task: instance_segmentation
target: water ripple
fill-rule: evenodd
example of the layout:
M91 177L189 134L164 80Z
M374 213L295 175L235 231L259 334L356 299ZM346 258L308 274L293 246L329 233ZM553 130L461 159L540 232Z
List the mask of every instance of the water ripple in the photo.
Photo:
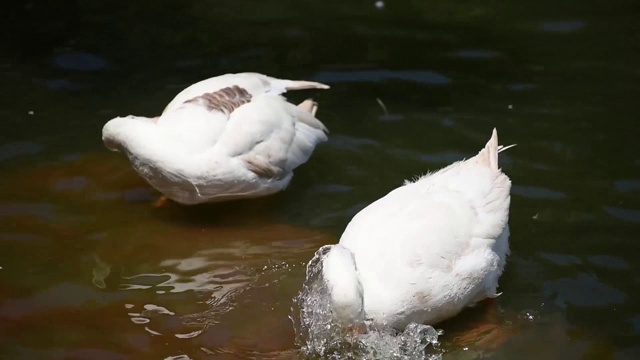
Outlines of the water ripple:
M398 71L379 69L377 70L336 71L324 71L319 73L314 76L314 81L329 83L342 83L365 82L377 82L389 80L399 80L408 81L431 85L449 85L452 81L450 78L437 72L426 70L410 70Z
M374 140L365 138L358 138L345 135L338 134L334 134L329 140L327 144L329 146L339 150L347 150L357 152L365 152L367 149L367 147L373 147L378 148L382 145L380 143Z
M539 29L544 32L562 33L566 33L575 32L583 29L586 25L585 21L579 20L573 21L552 21L544 22L540 24Z
M636 315L629 320L629 323L631 323L633 327L635 332L638 334L640 334L640 314Z
M518 195L526 197L532 199L544 199L555 200L564 199L568 196L565 193L541 187L534 186L516 185L512 185L512 193Z
M630 192L635 192L640 191L640 180L620 180L614 182L614 186L617 191L625 193Z
M628 262L618 257L607 255L598 255L594 256L591 256L586 259L593 264L613 270L628 270L632 267Z
M537 84L527 83L514 83L512 84L508 84L507 87L509 90L516 91L520 91L533 90L538 88L539 87Z
M451 54L454 58L455 57L470 59L490 59L498 57L502 55L502 54L496 51L479 49L467 49L465 50L460 50L456 51Z
M582 307L603 307L611 305L624 303L628 299L628 295L620 290L605 284L600 281L593 275L581 273L575 278L563 278L545 283L545 293L549 296L554 296L557 304L563 306L571 305Z
M54 64L61 68L66 70L87 71L92 71L103 70L109 66L109 62L105 59L89 53L77 52L79 53L68 53L57 55L54 59Z
M87 185L89 181L86 177L82 176L75 176L77 177L72 177L60 179L53 184L53 189L57 191L78 191L84 189Z
M35 154L41 152L44 147L38 144L30 142L14 142L10 143L7 143L1 146L0 147L0 161L5 161L19 156Z
M55 207L51 204L41 203L43 204L35 203L4 203L0 205L0 217L3 217L27 215L34 216L48 222L54 222L59 218L54 213Z
M550 261L554 264L564 266L577 265L582 263L581 259L573 255L560 254L554 253L543 253L538 254L544 259Z
M395 157L400 158L408 158L429 163L439 164L443 164L448 165L454 162L459 161L470 155L465 153L454 151L448 151L437 153L422 153L410 150L404 149L389 149L388 153Z
M630 209L617 207L605 206L602 208L609 214L617 218L626 222L635 223L640 223L640 210Z

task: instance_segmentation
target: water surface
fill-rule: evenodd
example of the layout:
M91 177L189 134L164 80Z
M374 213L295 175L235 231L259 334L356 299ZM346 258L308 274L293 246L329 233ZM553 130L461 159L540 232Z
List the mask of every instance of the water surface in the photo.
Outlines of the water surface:
M320 246L335 243L349 220L358 211L407 179L476 153L497 126L502 143L518 143L499 160L514 183L510 221L512 254L500 283L502 294L493 308L474 308L439 326L443 359L465 359L486 356L499 359L631 359L640 357L640 270L635 260L640 222L640 169L637 96L640 90L640 26L637 22L637 5L629 1L566 3L531 1L492 3L333 1L191 1L143 2L33 2L13 4L2 23L5 49L0 55L0 300L0 357L29 359L212 358L293 358L299 348L290 318L293 299L302 288L306 264ZM100 140L101 125L116 115L155 115L185 86L212 75L253 70L276 76L325 81L332 90L287 95L295 102L312 95L320 104L318 116L331 131L329 142L319 146L311 160L298 169L289 190L269 198L193 207L171 204L158 210L150 205L159 195L132 172L123 156L106 151ZM488 322L504 330L497 336L477 329Z

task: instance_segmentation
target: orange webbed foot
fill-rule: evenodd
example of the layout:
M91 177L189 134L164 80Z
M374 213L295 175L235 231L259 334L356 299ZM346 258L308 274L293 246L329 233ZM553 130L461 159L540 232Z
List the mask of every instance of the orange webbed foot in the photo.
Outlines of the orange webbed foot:
M168 202L168 198L164 196L162 196L151 205L155 208L160 208L166 206L167 202Z

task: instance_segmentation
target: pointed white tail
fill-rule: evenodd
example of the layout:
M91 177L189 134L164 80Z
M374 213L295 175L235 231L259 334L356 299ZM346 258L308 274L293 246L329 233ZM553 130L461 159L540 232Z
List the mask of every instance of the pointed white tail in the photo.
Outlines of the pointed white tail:
M286 82L285 89L288 90L293 90L314 89L329 89L330 86L321 83L309 81L293 80L283 80Z
M498 153L506 150L512 147L516 146L516 144L506 146L498 145L498 137L496 128L494 128L490 139L482 150L475 157L477 162L481 164L492 168L498 170Z

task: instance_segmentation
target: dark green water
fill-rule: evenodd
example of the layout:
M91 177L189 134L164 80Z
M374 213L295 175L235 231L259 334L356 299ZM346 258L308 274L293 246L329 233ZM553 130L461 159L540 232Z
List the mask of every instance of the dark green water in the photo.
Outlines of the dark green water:
M638 95L640 91L640 8L632 1L511 1L507 2L389 1L379 10L372 1L114 1L69 1L16 3L3 11L0 71L0 359L75 359L164 358L182 355L195 359L290 358L295 347L289 308L304 279L304 264L320 245L336 242L350 218L360 209L413 176L476 153L496 126L503 144L518 143L501 157L502 167L514 183L510 221L512 255L501 281L498 322L510 335L487 355L497 359L640 359L640 268L635 260L640 249L640 154L638 150ZM317 80L333 85L329 91L288 95L294 102L311 95L321 104L318 116L331 131L329 142L319 146L311 160L298 169L289 190L270 198L188 208L173 204L157 210L149 205L158 195L133 173L123 156L107 152L101 141L101 126L116 115L157 115L180 89L209 76L238 71L256 71L279 77ZM458 345L453 335L476 315L465 312L443 330L444 359L469 359L475 344ZM387 115L375 99L381 99L389 110Z

